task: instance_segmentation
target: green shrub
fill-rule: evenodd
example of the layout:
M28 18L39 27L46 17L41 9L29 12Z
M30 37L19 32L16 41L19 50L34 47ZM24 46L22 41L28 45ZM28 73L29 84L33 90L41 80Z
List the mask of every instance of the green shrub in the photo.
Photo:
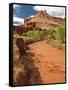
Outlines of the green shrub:
M28 31L24 34L26 38L27 37L28 39L28 37L34 40L35 41L43 39L44 35L44 32L43 31L33 30L34 31L30 30Z
M59 48L63 48L64 47L65 39L65 28L64 24L62 25L58 25L57 27L53 28L52 27L47 30L48 37L48 41L51 45L56 47Z
M47 30L48 36L48 42L52 41L56 39L56 32L54 28L50 28Z
M63 25L59 25L57 28L57 34L56 35L57 39L60 39L62 44L63 43L65 42L65 26Z
M60 40L56 40L58 39L54 40L50 42L52 46L60 49L62 48L62 42L61 44Z

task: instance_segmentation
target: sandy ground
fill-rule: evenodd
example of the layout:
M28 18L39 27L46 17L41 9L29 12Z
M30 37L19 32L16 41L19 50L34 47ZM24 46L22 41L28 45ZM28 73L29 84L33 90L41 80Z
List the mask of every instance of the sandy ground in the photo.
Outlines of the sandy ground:
M34 53L36 55L32 58L34 59L34 62L35 68L36 66L40 74L40 76L43 82L43 84L50 83L61 83L65 82L65 54L64 50L62 50L55 48L50 45L45 42L47 41L41 41L34 43L30 45L29 44L30 50L30 52Z

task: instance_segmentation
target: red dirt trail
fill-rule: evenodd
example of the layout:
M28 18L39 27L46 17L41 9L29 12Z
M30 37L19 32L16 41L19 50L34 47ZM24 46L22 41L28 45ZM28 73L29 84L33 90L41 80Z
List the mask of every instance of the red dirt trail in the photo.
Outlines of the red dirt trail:
M40 76L43 82L43 84L48 83L61 83L65 82L65 54L64 50L59 49L55 48L50 45L45 42L47 41L38 41L40 42L36 42L30 45L29 44L30 50L30 52L34 53L36 55L32 58L34 58L34 65L37 67L40 74Z

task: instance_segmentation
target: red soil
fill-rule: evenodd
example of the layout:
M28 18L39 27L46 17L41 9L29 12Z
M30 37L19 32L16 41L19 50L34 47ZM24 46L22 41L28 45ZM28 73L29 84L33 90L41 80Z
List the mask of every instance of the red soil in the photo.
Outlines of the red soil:
M45 42L47 41L40 41L35 43L34 43L30 45L29 44L30 49L30 53L31 52L35 54L35 57L33 57L34 61L34 65L37 67L40 74L40 76L43 82L43 84L50 83L61 83L65 82L65 51L63 50L58 49L53 47L50 45Z

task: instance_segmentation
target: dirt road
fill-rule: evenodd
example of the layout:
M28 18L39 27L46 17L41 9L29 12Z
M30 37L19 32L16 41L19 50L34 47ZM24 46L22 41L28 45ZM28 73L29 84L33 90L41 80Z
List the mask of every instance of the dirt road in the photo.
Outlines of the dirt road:
M34 53L36 55L33 57L34 61L34 65L37 67L40 74L41 78L43 82L43 84L50 83L61 83L65 82L65 54L64 50L62 50L55 48L50 45L45 42L47 41L41 41L34 43L30 45L29 44L30 50L30 52Z

